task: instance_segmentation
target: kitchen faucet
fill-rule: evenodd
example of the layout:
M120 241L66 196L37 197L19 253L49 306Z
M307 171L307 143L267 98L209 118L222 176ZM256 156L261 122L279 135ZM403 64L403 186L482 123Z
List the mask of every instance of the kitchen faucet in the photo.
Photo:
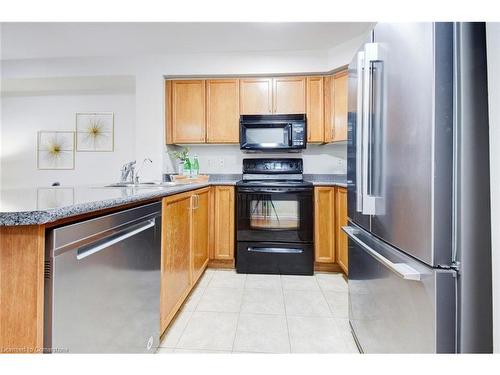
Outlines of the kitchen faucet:
M120 182L123 183L130 182L134 182L135 167L136 161L132 161L123 165L121 169L121 175ZM129 178L130 175L130 180Z

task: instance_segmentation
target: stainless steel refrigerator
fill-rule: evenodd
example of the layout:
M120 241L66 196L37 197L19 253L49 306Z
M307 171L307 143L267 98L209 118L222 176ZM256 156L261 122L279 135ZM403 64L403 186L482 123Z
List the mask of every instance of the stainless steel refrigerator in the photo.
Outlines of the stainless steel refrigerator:
M378 23L349 66L348 128L348 204L349 224L344 229L349 239L349 321L358 346L365 353L425 353L492 352L491 254L488 137L488 109L485 28L483 23Z

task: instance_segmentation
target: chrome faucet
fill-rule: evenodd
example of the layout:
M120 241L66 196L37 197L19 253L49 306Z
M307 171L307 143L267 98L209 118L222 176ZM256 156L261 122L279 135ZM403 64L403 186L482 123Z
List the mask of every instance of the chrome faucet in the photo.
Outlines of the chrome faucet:
M132 161L123 165L121 169L121 176L120 181L121 183L132 182L133 184L134 180L135 168L136 161Z
M133 180L135 184L138 184L139 182L139 175L138 173L142 168L146 162L151 163L152 163L152 160L149 158L145 158L142 163L137 169L138 170L133 170Z

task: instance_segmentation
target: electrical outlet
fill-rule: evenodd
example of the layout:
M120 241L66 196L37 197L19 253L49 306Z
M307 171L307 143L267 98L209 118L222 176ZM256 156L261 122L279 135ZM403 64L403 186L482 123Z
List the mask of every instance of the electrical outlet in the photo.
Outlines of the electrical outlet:
M220 168L224 168L224 158L219 158L219 166Z

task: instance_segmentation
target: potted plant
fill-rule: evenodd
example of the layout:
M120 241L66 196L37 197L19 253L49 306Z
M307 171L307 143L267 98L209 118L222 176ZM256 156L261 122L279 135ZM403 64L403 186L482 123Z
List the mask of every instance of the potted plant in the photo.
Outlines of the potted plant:
M179 151L175 150L170 152L170 153L174 158L178 160L178 174L181 175L189 174L190 173L189 160L189 148L187 147L183 147L181 151Z

